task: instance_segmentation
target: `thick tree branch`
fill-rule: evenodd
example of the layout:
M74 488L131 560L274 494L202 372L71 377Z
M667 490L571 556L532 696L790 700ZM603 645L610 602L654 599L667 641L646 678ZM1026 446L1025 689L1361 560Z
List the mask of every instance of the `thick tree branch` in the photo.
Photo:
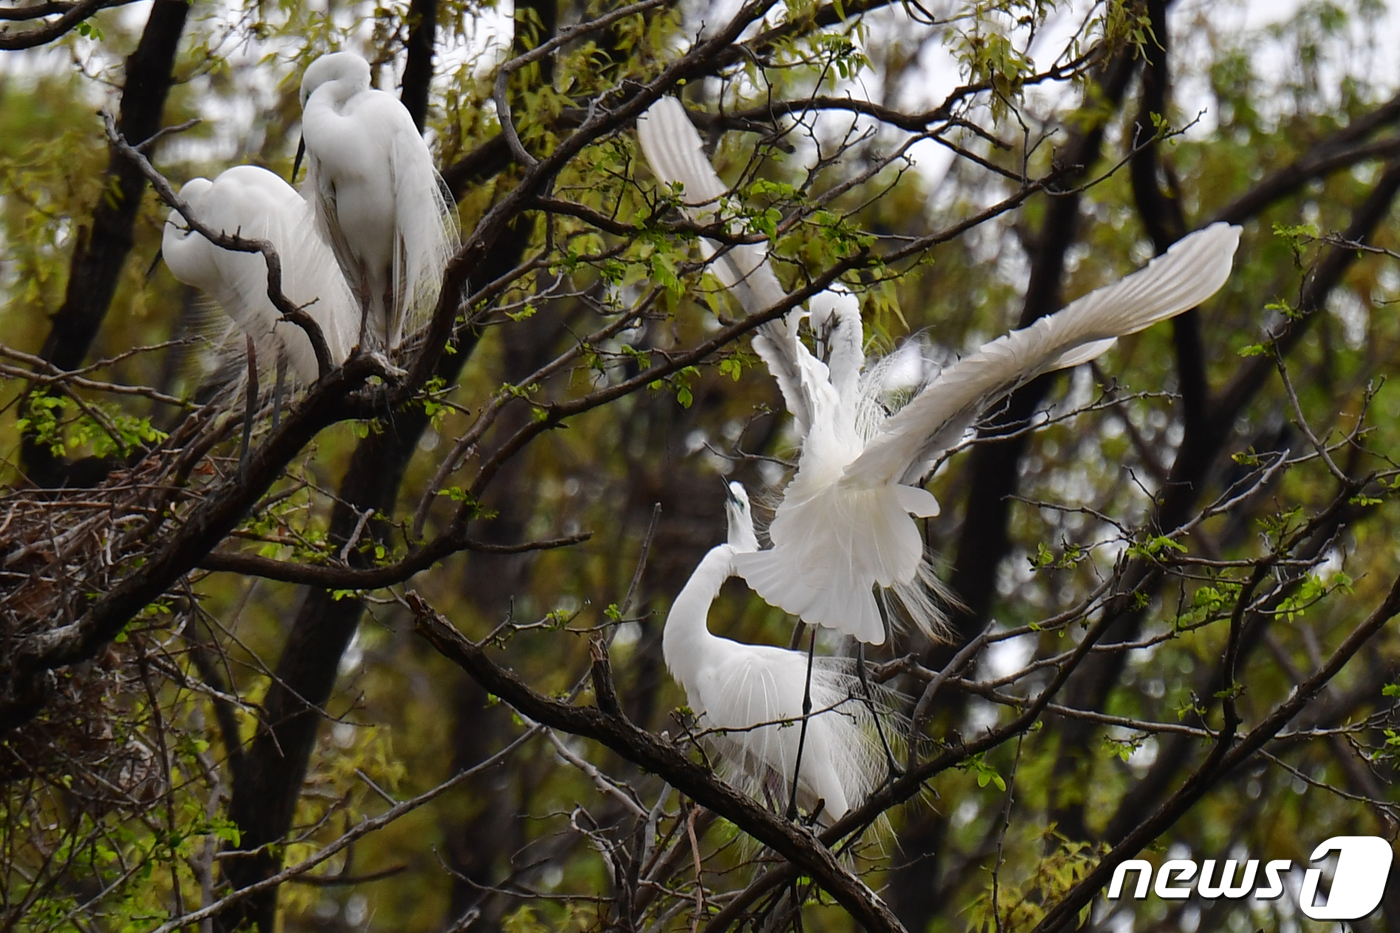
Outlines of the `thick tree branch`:
M38 26L18 32L11 32L9 27L0 27L0 51L13 51L32 48L54 41L102 10L125 5L135 0L83 0L74 3L56 2L46 2L13 8L0 9L0 22L31 22L36 19L53 16L57 18Z
M438 7L437 0L411 0L407 16L409 34L406 45L407 53L401 88L401 100L421 134L425 125L432 78Z
M525 715L552 728L595 740L658 776L700 804L724 817L810 874L829 893L869 932L904 930L889 908L864 884L851 874L811 833L765 809L716 778L711 772L688 759L678 748L632 725L620 716L610 716L598 709L573 706L537 693L515 675L493 663L481 649L414 595L410 595L418 631L445 657L470 674L481 686Z
M199 561L199 568L213 571L226 572L330 589L377 589L402 583L448 556L462 551L487 554L519 554L571 546L590 540L592 533L581 533L567 536L505 545L443 535L393 564L367 569L293 563L246 554L213 551Z

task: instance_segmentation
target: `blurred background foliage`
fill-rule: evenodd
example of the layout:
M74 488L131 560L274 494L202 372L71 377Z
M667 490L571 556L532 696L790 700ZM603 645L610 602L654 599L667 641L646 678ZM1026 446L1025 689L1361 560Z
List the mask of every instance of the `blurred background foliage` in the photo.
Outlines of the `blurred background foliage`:
M973 217L1056 167L1073 135L1101 125L1104 141L1086 170L1059 288L1065 301L1124 275L1155 254L1128 170L1142 70L1113 101L1099 85L1114 55L1141 62L1152 42L1145 5L1032 2L849 3L833 23L813 24L814 5L791 0L764 25L797 24L783 39L679 90L694 111L708 113L715 160L754 230L776 234L776 268L792 288L866 245L881 253ZM588 532L585 544L531 554L454 554L410 584L472 639L516 621L498 656L538 691L565 696L588 667L588 630L615 623L659 503L644 574L610 652L627 716L648 729L676 733L682 696L661 665L661 621L701 554L722 539L721 475L758 488L780 481L793 448L777 391L743 340L660 383L569 420L516 455L486 490L474 534L499 544ZM200 570L135 622L111 652L112 679L92 697L94 760L31 770L22 740L6 739L0 819L0 926L7 930L146 930L213 899L243 829L229 811L241 757L216 721L227 714L247 749L305 591L279 581ZM562 213L523 215L530 259L486 316L459 379L439 387L390 515L400 531L361 542L371 563L403 556L408 522L447 451L495 396L563 400L640 371L651 357L695 343L741 312L695 264L693 239L659 232L666 210L629 129L589 144L556 179L551 193L637 229L627 238ZM1075 734L1046 714L1040 727L934 779L922 798L890 811L891 833L856 862L911 930L1030 930L1106 850L1120 821L1157 806L1207 744L1096 721ZM622 824L592 780L537 736L491 767L351 846L277 894L281 930L456 930L596 929L606 924L614 891L607 863L570 817ZM1255 6L1180 1L1168 7L1171 86L1159 172L1191 230L1379 108L1396 109L1393 12L1373 0L1303 3L1259 26ZM1127 338L1101 359L1049 383L1049 423L1025 439L991 593L957 592L986 606L954 634L1028 627L1079 605L1123 558L1170 529L1149 526L1186 432L1172 327ZM506 747L526 725L417 636L395 589L363 593L366 609L344 654L296 801L291 835L267 852L293 865L390 804L422 793ZM96 110L113 106L151 4L106 9L46 45L0 53L0 343L36 355L69 288L70 258L104 192L107 147ZM163 126L202 121L157 146L155 164L175 183L249 161L288 176L298 136L297 82L308 61L338 47L363 51L385 89L397 88L418 3L196 3L180 40ZM1394 832L1393 632L1371 641L1295 726L1335 730L1277 744L1228 776L1151 846L1147 858L1288 858L1301 865L1324 837ZM1218 666L1244 562L1338 496L1327 466L1313 457L1192 530L1178 546L1216 565L1179 568L1151 591L1135 649L1099 699L1105 716L1215 727L1206 673ZM861 296L870 345L946 361L1015 325L1059 195L1040 193L911 258L842 276ZM1392 114L1361 141L1375 152L1314 173L1248 216L1233 278L1198 316L1206 383L1217 391L1239 373L1279 307L1297 308L1307 277L1400 153ZM1358 476L1400 454L1395 256L1367 252L1353 261L1286 360L1302 413L1318 435L1338 440L1369 405L1363 448L1336 454ZM508 160L458 181L450 171L500 132L490 90L499 61L608 5L440 3L427 132L469 232L520 176ZM1397 504L1374 483L1303 571L1304 579L1240 671L1244 720L1260 720L1382 597L1396 573ZM167 208L148 190L131 233L135 242L89 356L93 378L193 399L209 375L218 314L153 262ZM662 5L512 75L512 113L527 151L549 154L597 94L650 79L736 7L688 2ZM363 438L393 429L394 416L324 429L232 537L261 556L316 563L340 550L328 523L340 477ZM1198 510L1277 451L1311 452L1276 373L1232 418L1196 501ZM1151 901L1093 908L1093 930L1322 930L1279 902ZM820 107L765 122L770 102L852 97L915 115L979 80L992 89L958 99L957 126L890 162L908 131ZM970 521L977 460L960 453L931 482L945 510L926 530L950 571ZM787 645L793 621L732 582L710 617L714 631L746 641ZM699 828L711 894L742 888L761 849L721 820ZM976 676L991 681L1067 649L1082 630L1067 626L998 642L979 659ZM1014 715L1007 705L948 689L930 728L933 741L972 736ZM23 490L24 382L10 369L0 393L4 483ZM641 321L537 386L520 381L646 295L653 303ZM146 398L87 393L133 421L137 446L174 429L185 412ZM695 872L686 861L655 900L648 923L693 930ZM565 737L566 745L655 804L663 786L610 751ZM62 452L69 460L109 453L75 410L63 408ZM687 851L684 801L661 797L663 841ZM815 893L804 917L811 929L847 930L853 923ZM877 661L912 651L937 670L952 647L897 644ZM494 438L534 417L524 402L504 409ZM1399 249L1388 209L1369 242ZM1364 928L1389 929L1400 917L1390 899ZM473 270L473 289L512 270ZM1066 74L1027 84L1058 60ZM215 450L224 470L236 439Z

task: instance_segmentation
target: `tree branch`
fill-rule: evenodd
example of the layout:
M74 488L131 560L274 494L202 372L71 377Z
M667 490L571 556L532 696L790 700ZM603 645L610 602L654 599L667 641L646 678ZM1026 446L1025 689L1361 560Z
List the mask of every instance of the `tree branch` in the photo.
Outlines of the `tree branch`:
M850 913L855 920L873 933L903 931L902 925L876 895L837 861L834 855L809 832L762 808L683 755L677 748L624 720L590 707L575 707L536 692L512 673L494 664L479 646L470 641L415 594L408 596L418 631L447 659L457 664L486 689L527 716L547 726L597 741L667 781L670 785L730 821L807 872Z

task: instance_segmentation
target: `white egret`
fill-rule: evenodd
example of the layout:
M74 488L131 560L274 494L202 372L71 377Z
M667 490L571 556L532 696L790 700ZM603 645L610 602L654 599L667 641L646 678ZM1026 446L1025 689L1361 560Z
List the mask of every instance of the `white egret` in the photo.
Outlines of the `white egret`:
M214 231L271 242L282 264L281 292L315 321L324 336L332 363L339 366L348 356L357 325L356 303L336 265L329 246L316 230L312 208L293 188L274 173L256 166L246 165L227 169L213 181L200 177L188 181L179 192L199 221ZM175 278L210 295L245 337L250 375L240 466L245 462L257 402L256 373L259 366L275 365L277 377L273 403L274 427L280 413L284 375L288 369L296 382L310 385L320 376L310 340L300 326L284 319L267 294L267 266L260 253L223 249L191 230L177 210L171 210L164 226L161 254Z
M799 338L799 326L806 313L797 309L755 330L753 346L778 383L801 440L806 441L811 431L824 438L831 427L817 422L833 411L854 413L860 409L860 375L863 362L862 329L858 299L838 284L810 299L812 326L827 362L813 356ZM656 177L666 186L680 185L682 206L693 222L709 224L720 219L720 200L729 190L704 154L702 141L678 99L665 96L654 103L638 120L638 136L643 154ZM704 258L713 260L709 269L751 315L783 302L787 295L771 266L763 244L737 244L724 251L719 243L703 237L700 242ZM906 611L895 619L907 619L931 638L940 628L943 617L932 595L942 592L941 584L930 568L924 565L913 580L896 584L892 590ZM865 673L865 639L858 639L855 665L867 704L875 702ZM877 718L874 728L892 775L899 770ZM809 659L815 654L815 629L809 643ZM794 759L795 771L800 771L800 755ZM849 626L832 626L850 634Z
M870 644L881 644L886 636L872 588L907 586L932 572L915 518L938 514L936 498L921 486L941 456L958 444L981 415L1018 386L1043 373L1084 363L1106 351L1117 340L1196 306L1216 292L1228 278L1241 228L1221 223L1188 236L1140 271L1076 300L1058 312L990 342L943 370L900 410L890 415L867 392L854 405L834 391L814 394L818 401L793 480L788 484L769 530L773 548L736 558L736 569L762 598L812 623L832 627ZM866 379L868 390L879 380Z
M710 633L706 616L725 581L734 574L734 557L758 549L747 494L739 483L730 483L727 505L728 542L709 550L673 603L664 625L663 652L668 669L683 688L700 727L714 731L708 737L727 765L727 776L751 792L766 792L772 799L790 795L811 811L822 801L817 820L828 826L864 800L885 778L885 759L876 730L879 716L888 732L896 722L885 696L873 702L856 698L859 680L852 672L850 659L812 656L775 646L745 644ZM794 794L789 777L801 759Z
M328 245L315 229L312 207L288 184L271 171L246 164L225 170L213 181L198 176L185 184L179 193L200 221L217 232L270 241L282 263L282 292L316 321L325 337L333 365L347 358L357 321L354 300L340 274ZM245 336L251 337L263 364L284 358L294 378L307 385L317 380L319 374L312 346L302 327L285 320L267 296L267 266L260 253L222 249L189 228L177 210L168 213L162 240L161 254L176 279L208 293Z
M303 143L308 165L306 188L320 225L347 280L360 302L360 345L367 350L393 349L419 326L436 304L444 267L457 246L455 225L430 153L407 110L394 95L370 87L370 64L353 52L339 52L322 55L305 70L300 89Z
M827 362L813 355L798 337L798 327L807 312L797 310L756 330L753 345L776 379L803 444L815 428L819 448L832 431L834 411L837 423L851 420L864 407L861 394L862 330L858 299L838 284L810 299L810 322ZM704 154L702 141L678 99L668 97L659 99L638 121L638 135L644 156L656 177L665 185L680 184L682 206L696 223L714 223L719 217L719 201L728 190ZM763 244L739 244L722 253L719 243L701 238L701 249L706 258L715 257L709 269L751 315L785 300L786 294L770 265ZM931 637L941 630L942 615L932 594L942 594L942 587L930 567L924 566L911 581L895 583L891 589L905 612L893 615L896 623L907 621ZM820 623L857 637L862 662L866 629L844 624Z
M802 446L797 473L785 489L769 530L772 548L734 556L735 569L764 600L816 625L837 629L864 644L882 644L887 636L874 593L876 586L894 591L914 625L927 632L937 631L943 620L927 591L937 592L937 581L914 518L937 515L938 501L921 485L939 458L954 447L985 411L1017 387L1042 373L1087 362L1107 350L1115 341L1198 305L1221 287L1229 275L1241 228L1217 223L1186 237L1142 270L1079 299L1057 313L993 341L940 372L904 408L890 415L880 403L880 366L863 369L858 308L853 297L832 289L810 302L812 329L830 343L827 363L820 362L797 338L794 314L783 325L777 366L766 356L797 424ZM704 156L701 140L678 101L665 97L638 120L639 139L650 167L663 183L681 183L687 212L697 221L712 222L718 213L714 205L727 189ZM718 262L711 268L750 314L771 306L785 296L758 243L731 249L727 267ZM717 244L701 241L706 255L716 255Z

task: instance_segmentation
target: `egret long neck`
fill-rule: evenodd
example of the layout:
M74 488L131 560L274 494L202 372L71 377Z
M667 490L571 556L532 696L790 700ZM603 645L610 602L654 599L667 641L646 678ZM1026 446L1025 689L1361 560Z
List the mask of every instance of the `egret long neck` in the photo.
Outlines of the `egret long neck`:
M689 692L702 658L708 656L707 646L719 639L708 631L707 616L710 608L724 582L733 572L733 548L726 543L714 548L706 554L672 604L663 632L663 653L668 669Z
M346 103L353 97L368 88L350 79L342 79L327 82L316 89L311 96L317 98L337 114L341 114Z

